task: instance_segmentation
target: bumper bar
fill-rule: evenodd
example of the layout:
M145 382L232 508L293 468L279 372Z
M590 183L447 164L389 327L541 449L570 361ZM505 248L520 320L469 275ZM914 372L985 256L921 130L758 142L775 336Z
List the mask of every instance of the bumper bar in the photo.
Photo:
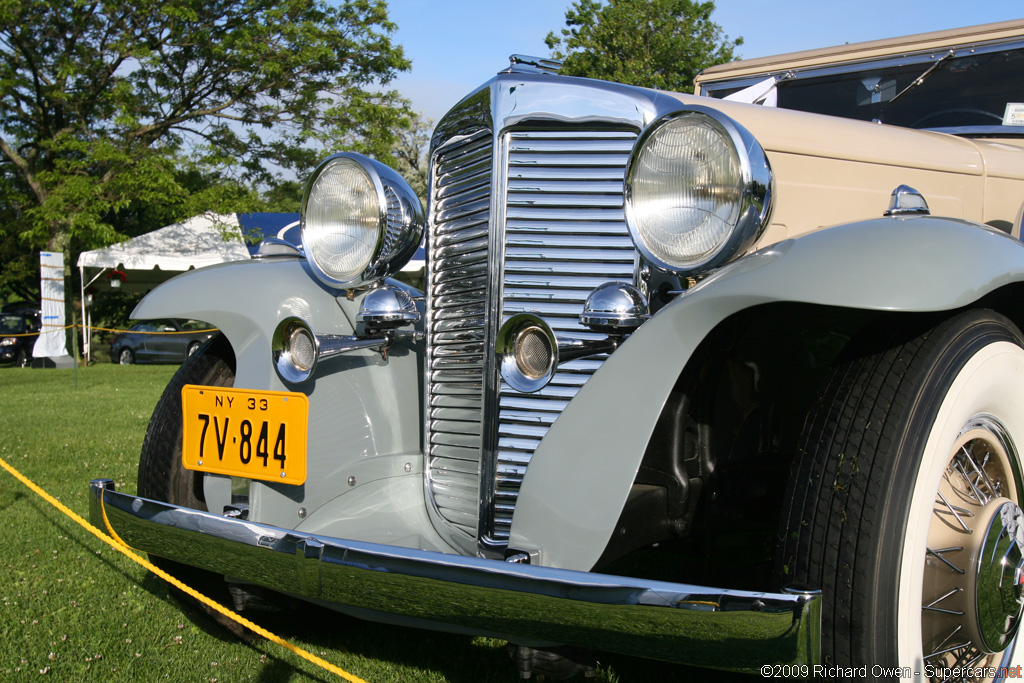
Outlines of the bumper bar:
M117 535L132 548L293 595L363 611L399 615L439 628L494 635L513 641L563 643L706 667L753 672L766 664L814 664L819 660L820 596L814 593L765 593L725 590L513 563L305 534L117 493L111 480L94 480L91 484L90 511L93 523L105 529L104 514Z

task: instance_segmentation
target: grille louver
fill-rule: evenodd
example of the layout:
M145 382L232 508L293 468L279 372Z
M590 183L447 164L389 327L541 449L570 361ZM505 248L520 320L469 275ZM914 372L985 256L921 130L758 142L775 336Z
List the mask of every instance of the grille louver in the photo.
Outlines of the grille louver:
M478 532L480 463L483 450L482 434L484 391L483 370L486 341L492 138L487 132L444 150L435 165L433 221L429 259L428 344L428 444L428 489L436 510L455 533L448 538L465 550L474 551Z

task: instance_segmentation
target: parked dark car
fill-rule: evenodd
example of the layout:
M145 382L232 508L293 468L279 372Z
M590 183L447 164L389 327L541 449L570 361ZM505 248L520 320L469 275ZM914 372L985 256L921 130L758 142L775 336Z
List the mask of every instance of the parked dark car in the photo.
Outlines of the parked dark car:
M40 326L39 316L30 314L2 313L0 317L0 362L12 364L19 367L24 367L28 366L32 358L33 347L38 337Z
M204 322L192 320L161 319L140 322L132 326L128 332L117 334L112 340L110 352L111 362L126 365L136 363L181 363L205 342L217 332L212 326Z

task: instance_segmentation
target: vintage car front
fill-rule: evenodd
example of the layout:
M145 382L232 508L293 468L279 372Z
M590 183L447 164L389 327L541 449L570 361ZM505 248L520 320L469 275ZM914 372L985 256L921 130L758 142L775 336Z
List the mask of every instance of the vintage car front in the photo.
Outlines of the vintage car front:
M1021 612L1022 482L1017 443L1024 443L1024 351L1020 334L1024 247L992 225L1020 227L1024 152L1021 147L553 75L542 62L515 57L510 67L456 105L433 132L428 216L402 178L375 161L347 152L327 158L309 180L302 207L303 246L266 243L255 260L192 271L153 291L132 315L141 318L183 317L207 320L223 333L186 361L157 406L142 450L137 496L115 492L107 479L93 482L93 517L135 548L231 579L238 609L262 586L367 618L504 638L529 650L571 644L711 667L759 672L764 665L908 666L914 671L966 662L997 665L1012 653ZM426 292L416 292L390 279L414 252L426 227ZM849 400L845 422L833 412Z

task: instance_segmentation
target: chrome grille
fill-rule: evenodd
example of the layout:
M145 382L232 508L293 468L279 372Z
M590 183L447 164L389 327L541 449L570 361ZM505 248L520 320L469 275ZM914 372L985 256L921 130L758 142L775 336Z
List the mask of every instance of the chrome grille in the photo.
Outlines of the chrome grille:
M543 318L558 335L603 339L580 325L578 319L586 297L595 287L612 279L633 282L635 251L625 223L622 192L625 167L637 135L631 132L538 131L509 133L507 141L508 153L502 322L516 313L531 312ZM532 394L519 393L501 381L491 511L486 540L498 545L506 544L518 492L531 456L550 426L572 398L604 360L600 357L562 364L549 386Z
M491 219L489 208L492 177L493 138L488 131L450 146L442 146L434 162L433 215L428 270L428 486L435 510L453 532L445 536L467 551L469 539L491 548L506 546L517 495L532 454L554 420L603 361L601 357L563 364L550 385L531 395L513 390L490 371L487 360L493 349L493 335L504 320L520 311L540 315L559 335L601 339L577 323L585 299L596 286L611 280L633 281L635 251L625 223L622 190L625 167L637 135L630 131L511 131L500 141L508 156L503 176L504 202L498 222ZM488 305L492 288L500 288L501 303ZM491 239L500 250L496 259L488 252ZM489 420L497 427L486 433L480 426ZM488 278L489 261L500 271ZM489 320L490 310L500 313L499 320ZM479 523L481 493L483 524Z
M428 310L427 443L428 469L427 488L435 509L453 532L446 537L465 551L474 552L478 533L480 470L483 447L481 429L483 422L483 375L487 317L492 135L483 131L476 136L447 147L438 154L434 167L433 210L428 260L429 286Z

